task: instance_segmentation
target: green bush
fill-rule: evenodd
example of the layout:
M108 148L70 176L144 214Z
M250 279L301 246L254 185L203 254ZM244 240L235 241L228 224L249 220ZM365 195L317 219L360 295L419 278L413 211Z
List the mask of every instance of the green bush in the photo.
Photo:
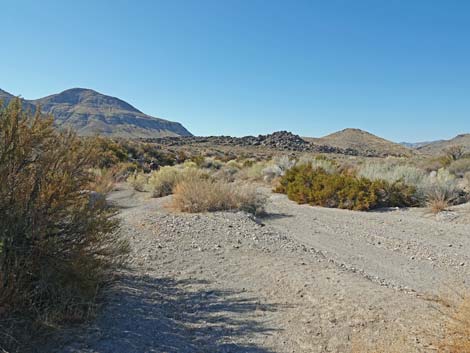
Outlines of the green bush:
M413 205L417 202L413 199L414 189L402 183L389 183L385 181L374 181L361 177L336 173L330 174L321 168L317 168L309 164L302 164L294 167L286 172L275 191L287 194L290 199L300 203L306 203L319 206L357 210L367 210L378 207L407 206Z
M2 351L24 351L29 338L36 336L38 328L53 326L67 320L80 320L88 317L94 303L98 289L114 267L124 258L128 246L114 232L117 225L112 212L106 205L103 197L88 190L93 177L90 172L96 165L96 146L79 139L73 133L59 133L53 127L52 118L44 118L37 113L34 117L22 111L20 100L15 100L6 108L0 106L0 341Z

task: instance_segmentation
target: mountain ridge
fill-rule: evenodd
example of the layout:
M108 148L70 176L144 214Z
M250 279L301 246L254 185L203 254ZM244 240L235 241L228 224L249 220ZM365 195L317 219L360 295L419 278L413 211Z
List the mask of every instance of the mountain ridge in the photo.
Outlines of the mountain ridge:
M460 134L451 139L445 140L441 140L433 142L417 148L417 150L423 153L428 154L442 154L446 148L453 146L462 146L466 152L470 152L470 133L463 133L465 134Z
M72 128L80 135L93 135L98 134L115 137L138 138L173 136L191 136L192 134L180 123L147 115L128 103L116 97L106 95L87 88L71 88L55 94L32 100L21 99L25 108L35 108L40 106L43 113L50 114L54 117L56 125L60 128ZM6 91L0 89L0 97L6 104L15 97Z

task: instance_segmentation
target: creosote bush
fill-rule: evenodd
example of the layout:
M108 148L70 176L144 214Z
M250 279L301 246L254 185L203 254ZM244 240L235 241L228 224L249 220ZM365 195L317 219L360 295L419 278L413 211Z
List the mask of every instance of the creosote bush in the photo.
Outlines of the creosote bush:
M94 176L90 172L95 165L96 148L94 144L84 142L71 133L59 133L53 127L51 118L42 117L38 112L34 117L22 110L21 103L18 98L7 107L0 107L0 347L5 351L27 351L27 341L36 335L38 329L54 326L66 321L75 321L87 318L92 311L97 291L105 280L109 278L110 272L124 260L128 245L119 239L115 232L117 224L113 217L114 213L105 205L103 197L95 197L89 189Z
M320 168L316 168L310 164L302 164L294 167L286 172L275 191L287 194L290 199L300 203L306 203L319 206L357 210L367 210L378 207L409 206L417 204L413 197L414 192L414 188L399 182L393 183L389 183L385 181L372 181L366 178L337 173L331 174Z

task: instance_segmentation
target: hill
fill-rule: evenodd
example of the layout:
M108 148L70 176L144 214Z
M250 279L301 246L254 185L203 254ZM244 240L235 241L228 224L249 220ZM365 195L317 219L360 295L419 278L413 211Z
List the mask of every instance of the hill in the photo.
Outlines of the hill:
M11 100L15 98L15 96L1 89L0 90L0 101L4 103L6 105L8 105ZM28 109L32 111L35 111L35 105L23 99L22 100L23 108L26 109Z
M99 134L107 136L133 138L145 138L171 136L191 136L190 132L179 123L153 117L145 114L123 100L102 94L90 89L75 88L35 100L22 100L25 107L34 107L40 106L43 112L54 116L56 125L65 128L72 128L80 135L92 135ZM0 89L0 98L7 102L14 96Z
M320 138L304 138L307 140L316 144L329 146L344 149L352 149L358 151L361 155L378 156L410 156L413 152L409 148L382 138L362 130L348 128Z
M417 149L433 143L440 142L444 141L443 140L439 140L437 141L433 141L415 142L400 142L399 144L412 149Z
M430 143L417 149L419 151L426 154L430 154L435 155L442 154L443 150L449 147L458 145L463 146L466 151L470 153L470 134L461 134L449 140L442 140Z

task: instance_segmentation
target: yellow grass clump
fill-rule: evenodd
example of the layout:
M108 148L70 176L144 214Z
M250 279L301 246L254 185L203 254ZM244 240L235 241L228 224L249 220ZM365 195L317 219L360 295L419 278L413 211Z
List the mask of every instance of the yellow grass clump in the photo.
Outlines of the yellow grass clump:
M171 207L176 210L183 212L188 212L192 213L231 210L240 210L255 214L260 214L264 212L264 207L266 198L257 192L254 188L242 185L209 179L197 178L191 178L182 181L176 185L173 191L173 197Z

